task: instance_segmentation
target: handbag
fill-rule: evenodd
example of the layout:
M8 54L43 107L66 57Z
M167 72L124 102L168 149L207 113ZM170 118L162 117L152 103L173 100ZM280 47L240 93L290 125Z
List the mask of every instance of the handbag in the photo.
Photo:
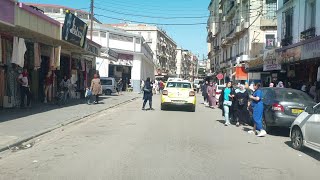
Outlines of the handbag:
M232 101L228 101L226 100L222 103L226 106L232 106Z

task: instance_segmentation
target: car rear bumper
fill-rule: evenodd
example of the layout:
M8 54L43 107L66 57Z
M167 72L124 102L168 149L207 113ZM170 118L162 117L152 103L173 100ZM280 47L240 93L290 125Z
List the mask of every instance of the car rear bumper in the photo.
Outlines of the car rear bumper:
M290 128L295 120L297 118L294 116L290 116L280 113L275 113L274 112L272 120L266 123L270 126L283 127Z
M161 104L164 105L168 105L183 106L187 106L196 105L196 99L195 97L181 98L171 98L167 96L162 96L161 100Z

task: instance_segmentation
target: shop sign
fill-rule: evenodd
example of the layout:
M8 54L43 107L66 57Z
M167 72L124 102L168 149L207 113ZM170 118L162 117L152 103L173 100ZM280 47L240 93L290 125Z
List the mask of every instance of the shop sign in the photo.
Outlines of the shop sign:
M121 52L118 56L119 59L122 60L131 60L132 62L133 58L133 55L129 54L121 54Z
M115 51L111 49L108 50L108 55L118 60L119 56L119 54Z
M283 64L290 63L298 61L302 60L301 59L301 46L299 46L292 48L288 49L278 52L277 51L276 59L279 64Z
M302 56L301 58L302 60L315 58L320 57L320 41L313 41L315 42L308 43L303 45L302 48Z
M264 67L263 66L263 59L264 58L260 57L254 60L248 61L245 65L245 69L260 68Z
M1 6L0 15L0 22L8 23L9 24L13 25L14 23L14 16L15 10L14 12L15 4L12 0L0 0L0 8Z
M245 67L236 67L235 79L238 80L247 80L248 78L248 74L245 69Z
M97 56L99 56L99 51L98 47L97 47L92 44L88 42L87 44L86 42L85 50L90 52L96 55Z
M84 47L86 43L86 38L88 27L86 23L81 20L73 14L68 11L67 10L63 27L62 35L62 39L80 47L84 48Z
M263 71L282 70L281 69L281 64L279 64L276 58L276 53L274 49L273 50L267 51L264 53L263 62L264 60L263 67Z

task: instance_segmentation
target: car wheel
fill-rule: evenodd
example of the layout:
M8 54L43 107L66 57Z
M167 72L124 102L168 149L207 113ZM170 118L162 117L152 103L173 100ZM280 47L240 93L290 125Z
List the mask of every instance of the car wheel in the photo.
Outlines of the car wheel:
M112 91L108 89L106 90L105 91L105 95L111 95L112 93Z
M291 139L292 147L297 150L301 150L303 147L303 136L301 131L300 128L296 127L294 127L291 133Z
M166 110L165 106L162 104L161 105L161 110Z
M263 124L263 129L268 133L270 133L272 129L271 128L271 127L267 125L266 119L263 117L263 119L262 124L263 122L262 126Z
M197 106L193 105L190 110L190 112L195 112L196 111L196 107Z

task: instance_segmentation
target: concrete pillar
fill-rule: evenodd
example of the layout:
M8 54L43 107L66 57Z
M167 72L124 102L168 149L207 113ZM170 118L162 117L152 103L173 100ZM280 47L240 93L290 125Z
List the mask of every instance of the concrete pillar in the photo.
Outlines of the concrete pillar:
M135 56L134 60L133 61L133 65L131 73L132 85L134 93L135 92L140 92L140 86L141 76L141 72L142 64L140 59Z

